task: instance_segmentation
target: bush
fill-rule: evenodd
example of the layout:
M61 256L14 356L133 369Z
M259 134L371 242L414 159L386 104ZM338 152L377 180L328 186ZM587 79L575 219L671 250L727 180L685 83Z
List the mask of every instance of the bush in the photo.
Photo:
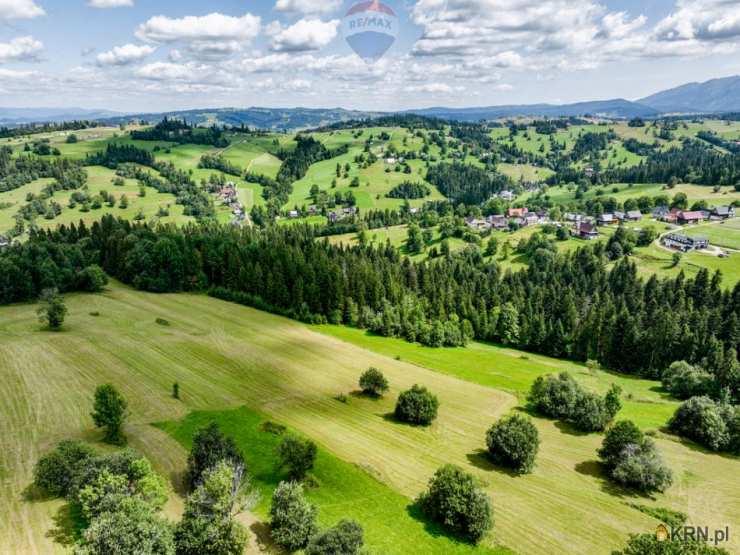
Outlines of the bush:
M684 400L696 396L709 395L713 380L713 376L702 369L692 365L684 361L677 361L670 365L670 367L664 371L662 378L663 387L671 393L674 397Z
M465 540L475 543L481 540L492 526L492 509L489 497L476 485L474 477L455 465L445 465L438 470L430 481L427 491L420 497L418 501L421 508L428 517L446 527Z
M316 508L305 499L301 485L295 482L281 482L273 493L270 515L271 537L275 543L291 551L302 549L308 545L310 538L314 536L318 529L316 522L317 512Z
M314 537L310 542L305 551L306 555L357 555L364 543L364 535L363 530L360 524L354 521L345 519L341 521L335 526Z
M39 318L39 322L46 325L49 329L55 331L60 330L64 322L67 312L67 308L62 297L58 293L57 289L44 289L40 295L41 305L37 310L37 314Z
M234 464L244 464L244 459L233 439L224 435L217 424L213 422L197 431L193 439L193 444L188 458L187 479L191 489L195 489L201 481L202 477L206 471L214 467L221 461L228 461Z
M601 448L598 453L610 477L618 483L644 492L663 491L672 484L672 472L663 462L652 439L645 436L632 421L620 421L607 431Z
M277 452L282 467L287 468L290 478L294 480L300 480L304 479L308 471L313 468L317 453L317 447L315 443L309 440L291 434L286 436L278 446Z
M533 384L528 395L528 400L535 410L544 415L569 421L579 430L589 432L601 431L605 429L621 408L621 389L613 384L603 399L592 393L584 390L568 373L563 372L557 376L551 375L538 377Z
M414 385L411 389L401 393L398 398L395 410L395 415L399 420L413 424L420 425L430 425L436 418L439 405L438 398L422 386Z
M108 284L108 279L106 275L100 267L96 265L90 265L82 270L77 277L77 287L80 291L91 292L99 292Z
M118 445L122 445L126 443L125 437L121 430L124 422L127 416L127 403L114 386L110 384L105 384L97 388L95 392L94 406L91 415L96 426L100 428L105 428L105 432L104 441L111 444Z
M81 546L75 550L75 555L108 555L114 553L121 553L163 555L175 555L175 549L172 526L164 519L156 515L152 508L143 501L137 498L125 497L120 500L114 510L104 512L93 520L83 535Z
M603 463L610 471L616 466L624 449L630 444L640 445L644 439L644 435L640 429L631 421L626 420L615 423L606 433L601 448L597 452Z
M59 443L56 448L39 459L34 468L34 484L49 495L57 497L62 497L67 495L73 482L76 473L82 463L95 455L94 449L80 442L67 440Z
M378 369L371 367L362 374L359 381L359 385L365 394L378 397L383 395L388 390L389 386L387 379L384 376Z
M714 451L728 451L736 454L740 453L740 408L724 403L715 402L710 397L694 397L680 405L668 423L669 429L675 433L693 440L702 445Z
M520 473L527 473L532 470L539 446L538 431L530 419L518 414L515 414L500 420L489 429L486 437L489 455L494 463L511 468Z
M620 484L637 489L643 492L664 491L672 484L672 472L663 462L652 439L646 438L639 444L629 444L622 452L616 465L611 473L611 477Z

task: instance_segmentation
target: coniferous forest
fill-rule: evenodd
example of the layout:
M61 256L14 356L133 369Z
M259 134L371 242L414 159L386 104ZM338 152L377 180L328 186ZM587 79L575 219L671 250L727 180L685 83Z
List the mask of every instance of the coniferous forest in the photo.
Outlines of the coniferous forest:
M43 288L56 287L63 292L77 289L80 272L90 265L99 265L110 275L141 290L157 292L202 291L306 321L341 323L433 346L462 345L470 339L493 341L547 355L584 361L596 360L607 368L655 378L673 362L681 360L701 365L713 374L713 390L717 397L726 392L740 400L740 379L736 355L740 334L740 285L727 292L720 287L720 275L701 270L692 280L680 275L674 279L640 278L634 264L626 259L607 270L606 248L598 243L561 256L542 249L534 253L528 270L503 273L495 263L485 263L478 251L466 251L425 262L412 262L390 247L332 246L308 226L274 227L263 230L239 229L211 224L177 227L137 225L107 217L92 226L62 226L56 231L36 233L29 242L7 249L0 254L0 301L7 303L34 298Z

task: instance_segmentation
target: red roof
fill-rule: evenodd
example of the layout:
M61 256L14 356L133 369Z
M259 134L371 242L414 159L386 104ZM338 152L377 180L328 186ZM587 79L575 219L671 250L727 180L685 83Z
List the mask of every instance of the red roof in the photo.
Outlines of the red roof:
M511 217L521 217L527 214L528 214L528 208L524 207L526 208L512 208L508 209L508 216Z
M679 217L682 219L686 220L703 219L703 213L700 211L683 211L679 213Z

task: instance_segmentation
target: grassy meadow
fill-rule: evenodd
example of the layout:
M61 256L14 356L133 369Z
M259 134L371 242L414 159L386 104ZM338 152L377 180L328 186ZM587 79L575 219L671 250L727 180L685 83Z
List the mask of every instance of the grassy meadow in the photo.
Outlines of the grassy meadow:
M507 547L521 554L582 553L605 554L622 545L628 533L653 530L657 521L627 505L633 502L685 511L692 523L714 526L738 521L740 514L740 482L727 478L736 474L737 459L716 455L657 431L657 441L677 479L668 493L647 499L613 487L604 478L595 460L600 434L582 435L555 421L535 418L542 442L536 468L531 475L517 478L491 465L483 454L485 430L499 417L521 405L524 393L535 375L567 369L588 387L601 392L615 381L624 387L627 397L622 416L634 418L643 429L658 430L676 405L659 391L657 383L588 370L578 365L477 343L466 349L432 350L394 340L371 337L360 331L328 327L313 328L265 313L198 295L157 295L141 293L114 283L101 295L68 295L69 316L62 333L41 332L32 304L0 307L0 401L6 409L0 423L0 477L0 536L9 552L36 553L64 552L65 514L62 502L25 497L34 461L60 439L74 437L96 442L100 437L88 417L94 388L101 383L113 382L130 402L131 416L125 430L132 445L148 456L161 473L171 478L177 492L189 439L199 423L214 418L233 431L254 467L257 483L267 494L278 476L268 460L273 440L258 433L261 420L270 419L317 441L321 453L316 470L319 487L308 494L320 507L325 524L351 509L363 521L371 553L406 552L403 541L427 541L429 553L453 553L471 550L442 535L421 535L422 524L408 507L440 464L455 462L478 477L493 500L496 526L477 553ZM416 383L426 384L441 400L439 419L428 429L408 427L389 418L398 392ZM392 386L385 398L375 401L354 395L359 374L370 365L382 369ZM265 507L263 503L251 518L253 531L259 536ZM174 517L181 508L181 497L173 495L166 512ZM181 401L170 398L170 388L174 381L180 382ZM352 500L352 509L340 507L343 500ZM336 400L338 394L348 395L347 404ZM386 537L395 531L395 543Z

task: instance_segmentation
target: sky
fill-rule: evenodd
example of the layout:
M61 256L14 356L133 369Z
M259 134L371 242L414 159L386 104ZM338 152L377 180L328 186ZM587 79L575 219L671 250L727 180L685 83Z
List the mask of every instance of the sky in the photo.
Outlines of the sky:
M635 99L685 83L740 74L740 0L384 0L389 10L372 9L397 37L390 48L379 60L363 60L348 43L349 25L363 15L362 10L346 16L356 1L330 0L0 0L0 107L76 107L141 112L218 107L332 107L388 111L435 106L461 107L548 102L560 103L617 98Z

